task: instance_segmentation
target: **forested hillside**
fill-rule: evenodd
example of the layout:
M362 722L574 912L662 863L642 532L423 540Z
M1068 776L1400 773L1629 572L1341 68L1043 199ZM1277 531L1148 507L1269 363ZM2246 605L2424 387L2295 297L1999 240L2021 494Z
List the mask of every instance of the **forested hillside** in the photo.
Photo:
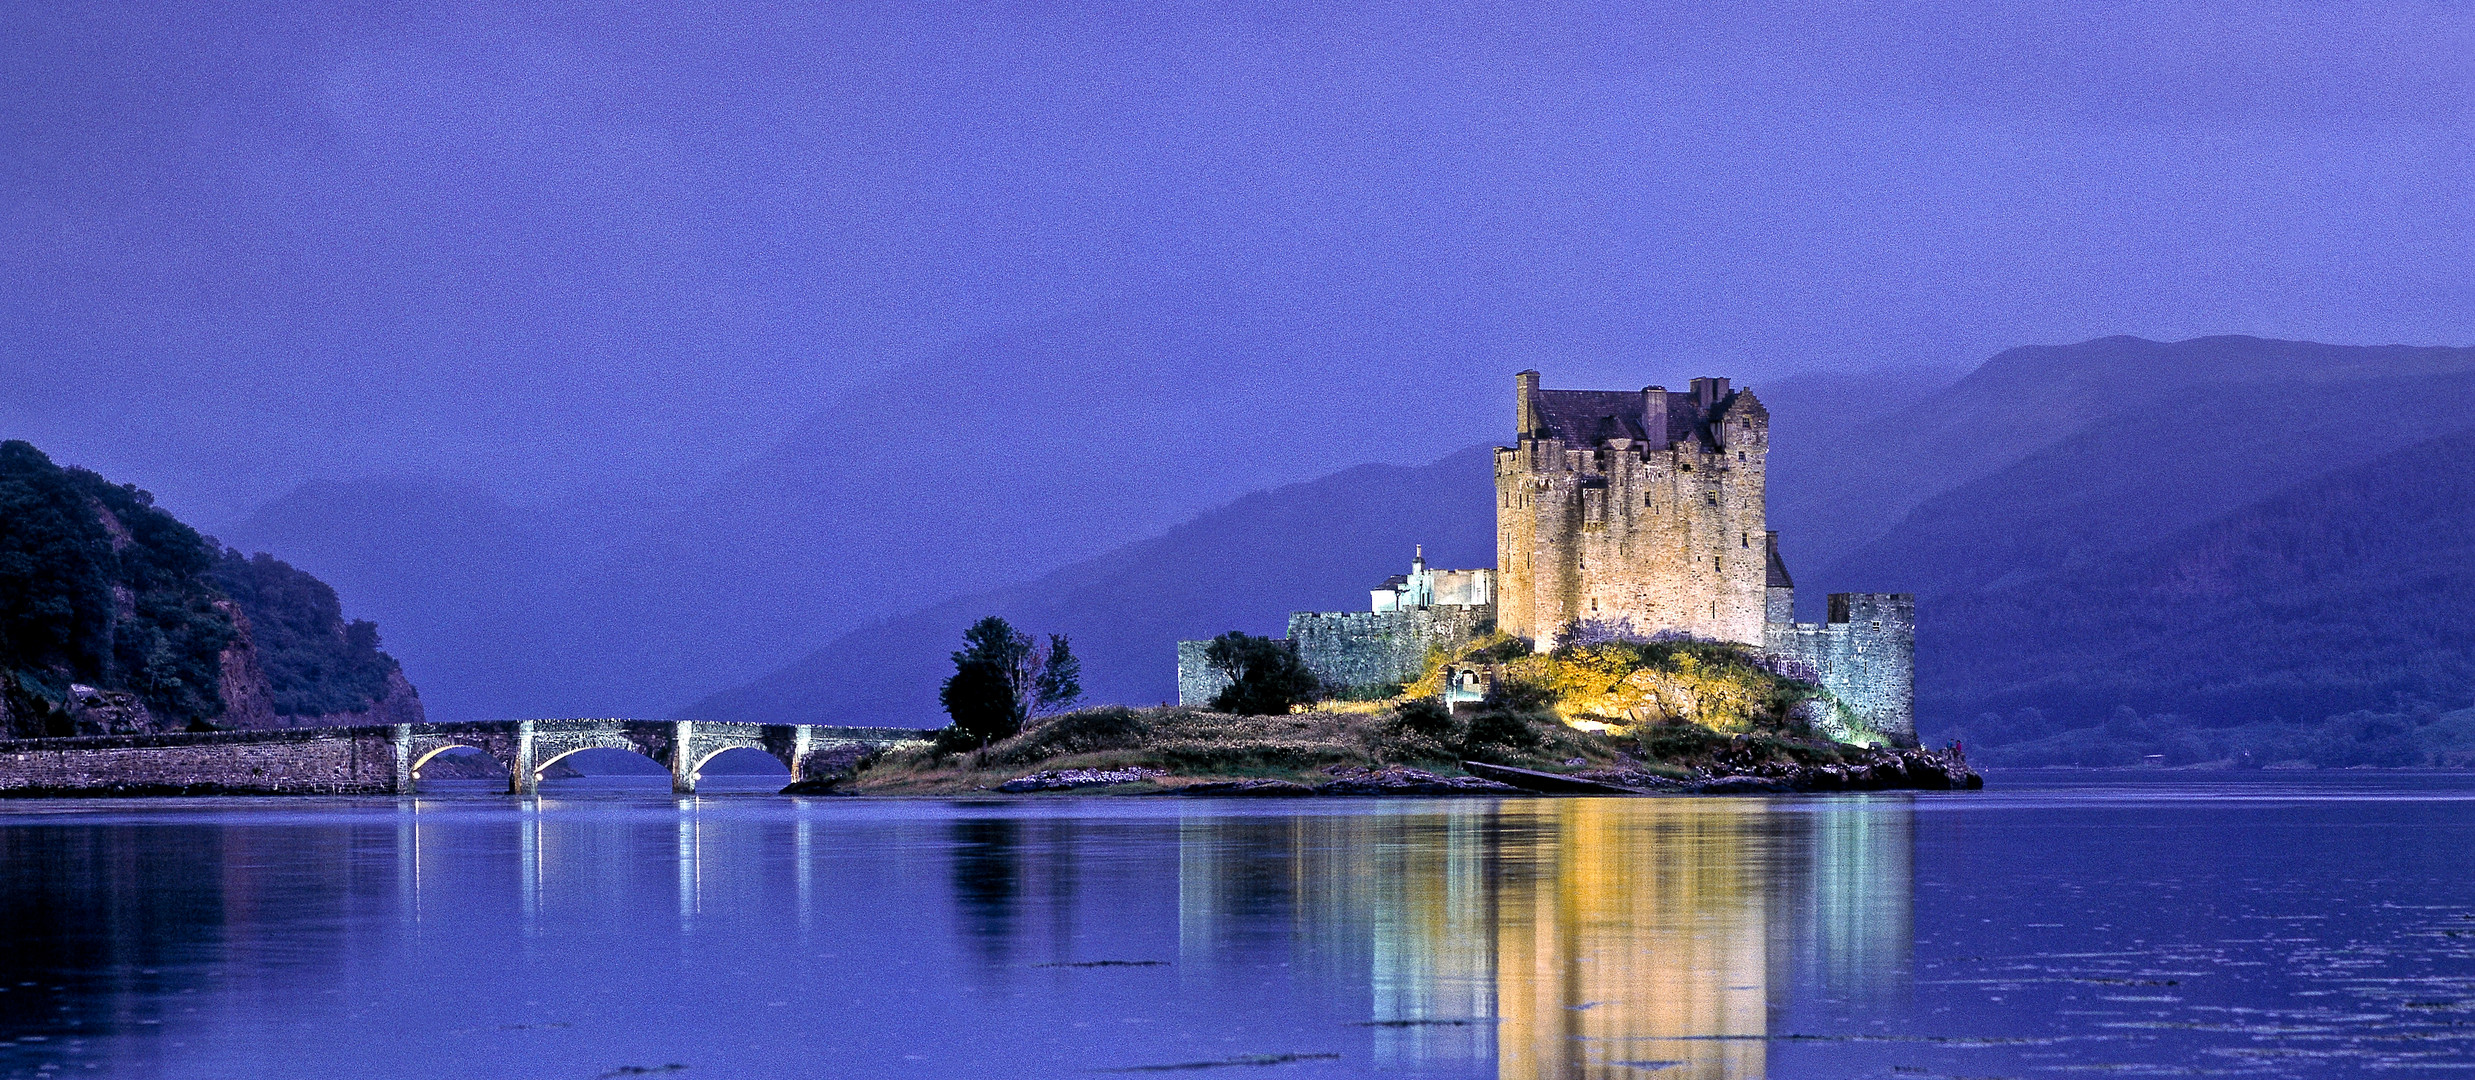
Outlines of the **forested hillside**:
M1996 751L1991 760L2024 763L2121 763L2156 755L2167 764L2236 758L2404 765L2475 753L2460 725L2430 726L2445 713L2475 704L2475 429L2426 441L2354 468L2306 481L2111 562L2001 588L1953 593L1920 614L1920 707L1935 727Z
M132 486L116 485L87 470L61 468L29 443L0 442L0 697L11 732L66 734L70 684L81 683L130 692L155 716L174 726L205 721L220 713L220 656L236 635L231 618L215 607L221 596L208 580L215 553L196 532L152 506L152 496Z
M263 554L252 559L224 550L156 506L147 491L115 484L88 470L60 467L29 443L0 442L0 733L17 737L219 726L262 726L385 712L393 718L418 717L419 703L392 659L379 650L375 625L344 622L335 593L319 581Z
M370 620L344 620L338 595L326 583L262 552L250 557L227 547L215 561L211 581L246 614L259 663L264 672L274 713L286 717L309 717L365 711L389 694L389 678L400 671L396 660L379 649L378 629Z

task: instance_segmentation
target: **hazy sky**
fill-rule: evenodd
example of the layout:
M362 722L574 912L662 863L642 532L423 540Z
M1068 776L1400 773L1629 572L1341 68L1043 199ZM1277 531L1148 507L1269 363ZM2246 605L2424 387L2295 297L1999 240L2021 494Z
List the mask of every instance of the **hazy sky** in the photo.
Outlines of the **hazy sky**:
M515 499L563 498L645 480L663 494L758 451L839 396L885 380L934 380L981 344L1040 326L1115 326L1229 417L1285 417L1288 398L1364 402L1396 435L1295 454L1271 472L1430 456L1500 433L1512 369L1542 365L1551 384L1632 386L1713 371L1750 379L1809 366L1971 362L2003 347L2125 333L2168 339L2228 331L2351 343L2475 343L2475 6L2452 4L2137 3L1578 6L1009 4L172 4L16 3L0 12L0 433L150 486L209 526L310 476L398 471L487 483Z

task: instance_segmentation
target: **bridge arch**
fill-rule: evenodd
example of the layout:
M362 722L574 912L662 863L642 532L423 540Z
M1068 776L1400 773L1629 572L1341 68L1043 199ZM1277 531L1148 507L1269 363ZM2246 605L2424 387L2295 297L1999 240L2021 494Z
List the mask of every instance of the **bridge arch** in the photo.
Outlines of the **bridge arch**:
M690 768L691 781L701 779L706 766L723 755L738 751L749 751L771 759L783 766L787 776L792 764L787 755L765 746L741 744L699 747L703 752Z
M409 766L414 779L418 780L423 767L442 754L457 750L470 750L489 758L503 769L509 768L506 762L485 748L458 742L440 742L419 753Z
M562 749L542 758L537 762L535 770L537 778L548 771L552 765L581 753L604 750L620 752L667 769L668 763L645 753L641 748L631 745L615 744L598 746L579 746Z
M675 793L693 793L698 772L718 754L736 749L756 750L785 764L794 783L814 772L835 771L870 749L919 741L922 732L700 721L654 721L588 718L393 725L395 780L390 790L412 791L415 771L442 751L463 746L485 753L508 771L511 794L534 793L543 767L585 749L611 749L634 752L670 768Z

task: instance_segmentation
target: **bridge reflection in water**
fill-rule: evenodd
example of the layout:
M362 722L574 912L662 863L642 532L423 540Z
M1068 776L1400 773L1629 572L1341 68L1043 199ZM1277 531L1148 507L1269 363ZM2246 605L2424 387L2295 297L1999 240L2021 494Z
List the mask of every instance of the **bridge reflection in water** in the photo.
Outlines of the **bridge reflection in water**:
M1189 818L1180 843L1180 969L1202 978L1267 905L1286 900L1297 964L1365 964L1378 1065L1412 1069L1492 1060L1502 1080L1643 1077L1715 1080L1765 1076L1769 1016L1802 987L1840 999L1881 1002L1905 996L1911 939L1913 811L1903 796L1830 800L1532 800L1451 806L1432 814Z

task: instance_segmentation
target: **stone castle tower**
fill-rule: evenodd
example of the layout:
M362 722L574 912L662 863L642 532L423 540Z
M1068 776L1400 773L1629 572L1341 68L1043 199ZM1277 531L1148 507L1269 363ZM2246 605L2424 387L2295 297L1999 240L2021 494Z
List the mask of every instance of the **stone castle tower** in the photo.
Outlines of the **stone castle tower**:
M1667 630L1763 646L1772 551L1765 525L1765 465L1769 414L1751 392L1730 390L1726 378L1696 378L1684 394L1653 385L1640 391L1541 390L1536 370L1517 374L1517 443L1495 451L1498 522L1498 628L1547 648L1561 628L1577 620L1627 620L1641 632Z

